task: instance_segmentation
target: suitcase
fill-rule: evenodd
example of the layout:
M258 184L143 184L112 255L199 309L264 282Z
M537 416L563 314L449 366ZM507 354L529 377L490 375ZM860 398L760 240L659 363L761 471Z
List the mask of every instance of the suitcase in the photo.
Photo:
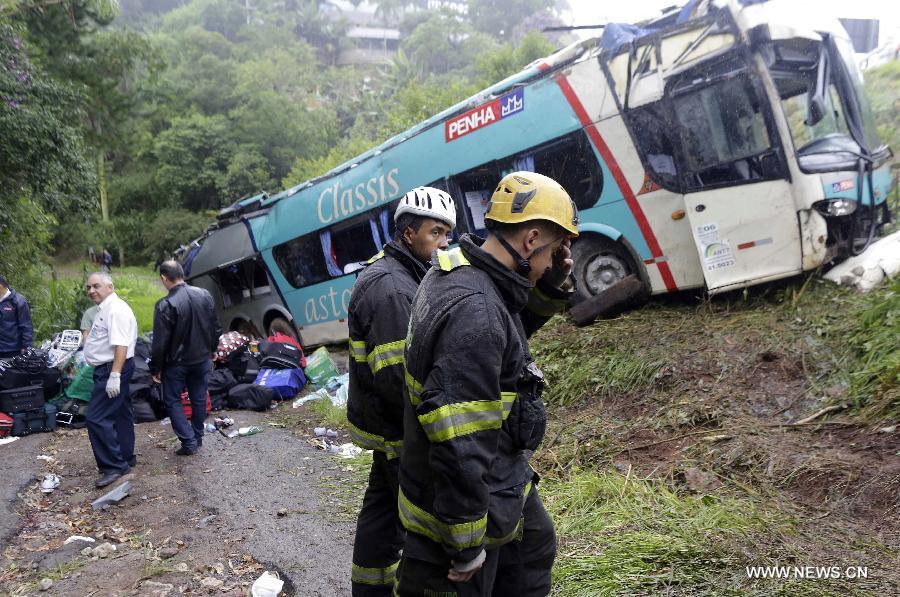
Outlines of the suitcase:
M192 407L190 401L189 396L187 391L183 391L181 397L182 407L187 418L190 420L192 416ZM212 410L212 404L210 394L207 390L206 397L206 414L209 414Z
M9 368L0 373L0 391L14 389L43 384L44 373L35 373L22 371L14 368Z
M55 431L56 426L56 408L51 404L46 404L39 408L20 412L13 415L12 435L17 436L25 436L35 433Z
M0 391L0 412L4 412L11 415L21 412L42 408L45 404L44 393L42 385L38 384L19 388Z
M259 364L261 368L278 369L285 369L302 368L305 364L305 357L302 349L289 343L281 342L265 342L260 344L259 350L262 357Z
M0 412L0 438L4 438L8 437L11 433L13 425L13 419L5 413Z

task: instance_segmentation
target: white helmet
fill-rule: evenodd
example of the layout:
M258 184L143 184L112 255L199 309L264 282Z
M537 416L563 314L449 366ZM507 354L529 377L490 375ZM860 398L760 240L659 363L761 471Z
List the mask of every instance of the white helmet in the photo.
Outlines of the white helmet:
M454 200L447 192L431 187L420 186L410 190L400 201L394 215L395 223L402 214L407 213L439 220L449 225L451 230L455 228L456 220L456 212Z

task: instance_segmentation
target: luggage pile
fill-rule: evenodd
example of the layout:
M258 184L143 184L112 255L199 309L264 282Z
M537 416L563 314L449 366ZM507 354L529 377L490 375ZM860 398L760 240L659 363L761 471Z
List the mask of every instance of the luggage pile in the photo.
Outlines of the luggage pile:
M84 427L93 387L93 368L85 362L79 349L81 332L66 330L40 349L31 348L11 359L0 359L0 438L54 431L58 425L73 428ZM206 409L207 413L225 408L264 411L281 401L293 399L308 382L305 373L306 357L300 344L288 335L276 334L263 341L255 341L237 332L222 334L216 353L215 369L210 373ZM129 385L135 423L156 421L166 417L167 413L160 385L153 381L150 371L150 342L139 337L135 350L135 369ZM182 405L189 419L191 408L186 391L182 396Z
M306 359L301 346L294 338L281 334L276 334L263 341L256 342L237 332L229 332L221 336L217 352L216 368L209 376L209 390L213 409L228 408L262 411L268 409L273 403L294 398L305 385L307 381L303 370L306 364Z
M10 436L23 436L35 433L53 431L56 427L56 408L46 400L46 396L54 396L59 390L62 382L59 369L48 365L48 350L29 348L21 354L9 359L0 360L0 438Z

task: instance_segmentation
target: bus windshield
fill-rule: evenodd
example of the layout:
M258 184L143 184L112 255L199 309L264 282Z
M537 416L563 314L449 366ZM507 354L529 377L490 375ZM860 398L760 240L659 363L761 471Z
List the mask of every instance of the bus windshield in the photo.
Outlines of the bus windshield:
M768 49L769 66L789 125L796 150L802 154L804 148L816 141L837 135L850 137L847 121L837 88L832 77L824 97L826 108L824 117L814 124L810 125L808 96L815 91L818 62L822 44L810 40L798 39L771 44Z
M835 37L834 42L838 55L829 54L826 58L828 66L827 87L823 95L825 110L821 119L811 124L809 98L816 90L819 63L825 47L821 42L803 39L786 40L770 44L765 48L765 55L776 86L798 155L804 155L806 148L821 147L820 140L839 140L844 147L863 141L870 150L877 149L879 142L871 110L863 87L862 76L854 60L849 41ZM848 113L852 99L857 109L861 123L860 134L853 136ZM842 97L840 84L841 78L838 74L838 63L842 63L850 83L850 88L845 87L845 94L852 94L852 98Z

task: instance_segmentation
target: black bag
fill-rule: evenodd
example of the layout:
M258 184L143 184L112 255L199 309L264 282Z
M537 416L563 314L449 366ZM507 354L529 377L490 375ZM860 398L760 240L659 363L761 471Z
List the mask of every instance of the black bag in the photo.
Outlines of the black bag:
M0 375L0 390L18 389L19 388L37 385L43 385L43 374L39 373L22 371L16 368L11 367L4 370Z
M17 436L23 436L41 432L50 432L55 430L56 426L56 407L51 404L46 404L39 408L13 414L13 424L12 435Z
M17 413L42 408L45 403L43 387L39 384L30 386L7 390L0 391L0 412L4 412L12 416Z
M152 422L157 420L156 414L148 399L149 397L149 388L146 392L146 397L139 397L136 399L132 398L132 406L134 423L139 423Z
M224 407L227 395L230 389L238 383L229 369L216 369L210 373L208 380L208 389L212 404L212 409L215 411L220 410Z
M251 356L247 347L243 346L234 351L227 356L224 362L225 367L230 370L236 380L243 377L251 360Z
M262 357L259 364L260 368L281 369L285 369L302 368L303 352L295 346L287 343L277 342L261 342L259 347Z
M149 389L152 383L152 376L147 362L136 357L134 360L134 370L129 382L129 389L132 394Z
M59 369L48 367L42 372L42 383L45 397L53 397L60 393L62 385L62 378Z
M21 353L13 358L11 362L13 367L20 370L33 373L38 373L47 368L48 362L48 352L31 347L28 347Z
M234 409L243 409L259 411L263 411L268 410L272 401L277 399L278 397L275 391L269 388L252 384L238 384L231 388L228 393L226 400L228 407Z

